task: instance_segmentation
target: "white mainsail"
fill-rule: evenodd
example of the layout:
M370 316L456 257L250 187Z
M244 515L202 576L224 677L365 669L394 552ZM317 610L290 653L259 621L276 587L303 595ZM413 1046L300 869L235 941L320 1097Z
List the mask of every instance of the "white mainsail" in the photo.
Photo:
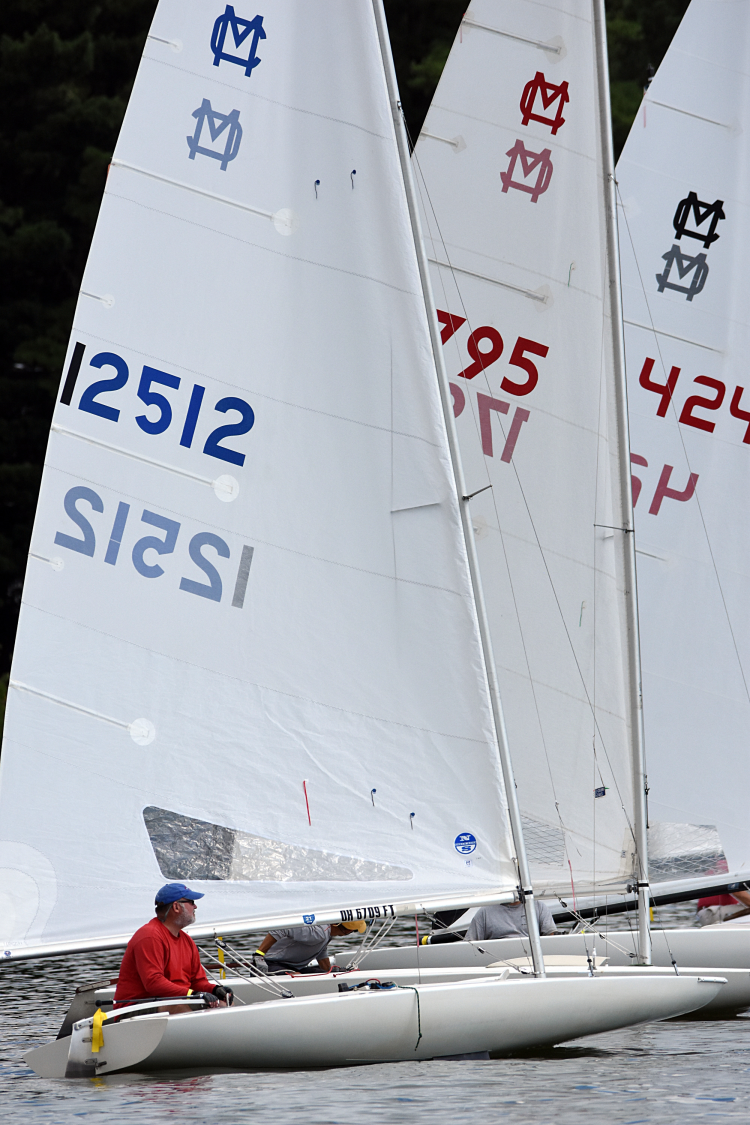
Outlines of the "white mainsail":
M750 836L745 797L750 781L750 622L747 605L750 550L750 392L745 366L750 325L743 275L750 199L746 118L750 94L750 9L746 3L693 0L645 97L618 165L621 246L643 654L644 704L649 773L649 842L653 880L695 879L750 870Z
M606 61L597 55L596 4L474 0L462 23L417 145L415 159L425 231L467 483L481 568L534 888L557 893L619 887L638 876L634 759L639 759L638 683L632 584L628 578L630 510L623 394L616 363L618 325L611 316L605 164Z
M207 893L198 915L203 927L336 918L343 909L382 914L413 905L509 899L517 877L466 551L373 9L369 3L270 0L262 9L200 0L160 0L116 150L81 292L46 459L11 678L0 787L0 946L9 957L31 948L94 947L128 934L148 917L156 887L177 878Z

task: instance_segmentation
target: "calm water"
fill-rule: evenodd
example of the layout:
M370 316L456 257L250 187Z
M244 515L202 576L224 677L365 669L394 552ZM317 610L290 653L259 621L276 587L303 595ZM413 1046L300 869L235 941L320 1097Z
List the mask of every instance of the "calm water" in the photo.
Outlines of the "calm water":
M114 976L120 961L116 953L87 957L31 962L0 973L0 1095L5 1119L17 1125L61 1125L87 1119L104 1124L166 1122L289 1125L354 1125L359 1122L500 1122L517 1125L528 1122L562 1125L605 1121L614 1125L727 1120L750 1121L750 1018L704 1023L680 1021L609 1033L529 1057L493 1061L404 1063L331 1071L284 1074L254 1073L172 1078L129 1076L57 1082L38 1079L23 1064L22 1051L55 1037L75 984Z

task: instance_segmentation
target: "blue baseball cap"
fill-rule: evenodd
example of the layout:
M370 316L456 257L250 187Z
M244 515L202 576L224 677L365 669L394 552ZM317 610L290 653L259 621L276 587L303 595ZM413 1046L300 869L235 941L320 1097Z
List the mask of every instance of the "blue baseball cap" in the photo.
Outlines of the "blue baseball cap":
M157 893L155 899L155 904L170 904L181 899L188 899L195 900L204 897L203 893L193 891L183 883L170 883L163 886Z

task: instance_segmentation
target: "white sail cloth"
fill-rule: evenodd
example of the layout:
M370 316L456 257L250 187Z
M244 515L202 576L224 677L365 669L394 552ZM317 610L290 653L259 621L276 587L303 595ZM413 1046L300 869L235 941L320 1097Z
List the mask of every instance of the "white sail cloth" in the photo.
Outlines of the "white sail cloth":
M49 446L26 581L6 722L0 794L0 948L87 942L130 931L150 916L155 889L175 877L203 890L199 922L312 917L341 908L494 896L516 884L500 770L458 506L373 11L367 2L272 0L261 9L202 0L160 0L120 136L84 279Z
M650 821L658 827L652 878L750 871L750 825L748 821L750 697L750 621L746 599L750 577L750 390L747 373L750 318L744 281L744 246L750 246L750 195L747 115L750 102L750 9L746 3L693 0L645 97L618 165L621 245L642 638L645 724L648 751Z
M620 480L627 467L617 435L613 340L609 303L601 131L592 5L559 1L542 5L512 0L474 0L461 25L416 148L416 174L459 436L471 504L484 589L535 891L567 891L619 885L633 876L635 859L632 756L627 702L635 689L628 679L623 563L625 540Z

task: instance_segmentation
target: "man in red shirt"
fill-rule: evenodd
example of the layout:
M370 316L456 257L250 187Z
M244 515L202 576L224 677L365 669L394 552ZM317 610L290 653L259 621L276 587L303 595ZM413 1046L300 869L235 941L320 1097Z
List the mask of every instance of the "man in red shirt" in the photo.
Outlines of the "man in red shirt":
M153 998L184 997L191 992L199 992L217 997L209 1006L226 1006L227 1000L231 1003L231 990L210 983L205 975L195 943L183 930L195 920L196 900L204 896L181 883L170 883L161 888L155 899L156 917L136 931L128 943L122 962L114 1000L115 1006ZM171 1005L168 1010L173 1014L195 1010L189 1006Z
M696 909L698 925L704 926L731 920L733 916L745 913L750 906L750 892L743 890L737 890L732 894L718 895L699 899Z

